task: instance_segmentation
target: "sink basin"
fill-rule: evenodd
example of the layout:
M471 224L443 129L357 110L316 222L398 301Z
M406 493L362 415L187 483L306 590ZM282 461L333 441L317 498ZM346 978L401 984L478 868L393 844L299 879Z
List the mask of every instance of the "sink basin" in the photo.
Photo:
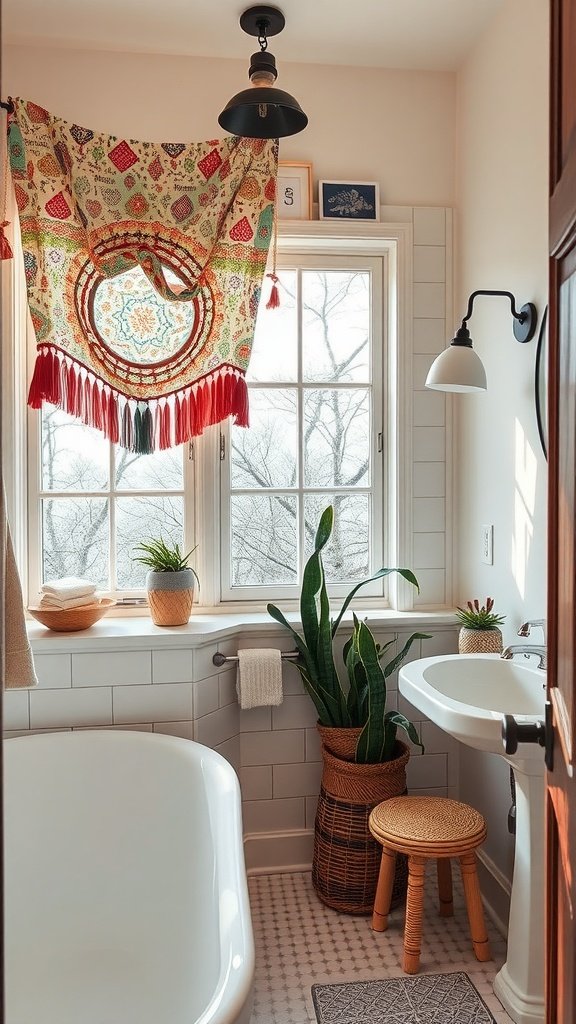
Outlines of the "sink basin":
M544 719L546 673L518 660L503 660L497 655L446 655L417 660L401 667L398 686L402 695L442 729L468 746L502 756L512 766L516 785L516 827L515 858L510 901L507 959L494 979L494 991L515 1024L544 1024L544 842L544 754L539 744L520 743L516 755L505 755L501 733L503 715L510 714L519 722L532 722Z
M532 721L544 718L545 685L546 676L543 671L515 660L503 660L496 654L447 655L418 660L404 665L400 670L399 683L400 693L441 728L465 744L487 752L503 754L501 730L503 715L510 714L520 721ZM542 749L535 744L519 744L517 756L508 758L512 764L517 759L542 759Z

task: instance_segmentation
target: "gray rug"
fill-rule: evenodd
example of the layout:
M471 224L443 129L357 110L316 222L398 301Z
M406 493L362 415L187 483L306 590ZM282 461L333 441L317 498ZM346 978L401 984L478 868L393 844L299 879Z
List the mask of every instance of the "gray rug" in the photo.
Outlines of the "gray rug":
M312 993L318 1024L495 1024L494 1018L470 980L464 972L398 978L376 981L317 985L312 985Z

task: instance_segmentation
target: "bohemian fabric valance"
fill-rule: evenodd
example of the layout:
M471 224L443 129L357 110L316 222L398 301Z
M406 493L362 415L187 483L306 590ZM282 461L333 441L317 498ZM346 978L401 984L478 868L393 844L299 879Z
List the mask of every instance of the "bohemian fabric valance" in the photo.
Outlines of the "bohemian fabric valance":
M248 424L247 391L244 376L250 355L260 290L273 228L277 159L277 142L235 137L197 143L151 143L122 140L68 123L29 101L15 99L9 121L9 157L20 221L29 306L37 340L37 357L27 402L36 409L47 400L103 432L112 441L142 453L181 443L232 414L239 425Z

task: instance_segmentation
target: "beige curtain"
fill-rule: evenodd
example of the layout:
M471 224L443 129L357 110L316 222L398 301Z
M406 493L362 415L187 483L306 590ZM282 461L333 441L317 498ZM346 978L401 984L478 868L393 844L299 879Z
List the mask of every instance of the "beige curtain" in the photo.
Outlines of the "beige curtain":
M4 662L4 688L23 688L37 685L37 679L34 668L31 650L27 635L21 585L15 560L7 517L4 491L2 486L0 493L0 541L4 555L4 567L5 575L2 608L3 614Z

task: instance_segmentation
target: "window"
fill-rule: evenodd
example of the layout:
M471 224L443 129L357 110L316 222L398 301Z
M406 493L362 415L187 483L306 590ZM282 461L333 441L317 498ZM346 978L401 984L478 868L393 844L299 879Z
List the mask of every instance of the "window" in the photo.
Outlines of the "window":
M325 559L328 581L334 585L358 582L379 564L382 551L381 492L382 386L382 259L323 255L287 261L279 268L281 307L270 312L261 303L249 373L251 429L231 428L228 456L223 462L222 591L226 599L297 594L304 564L312 548L317 523L322 510L333 502L336 512L335 528Z
M251 426L247 431L224 424L211 428L193 445L141 457L111 444L64 413L48 406L28 416L29 594L34 596L45 578L71 574L87 575L119 599L142 595L146 569L133 560L134 545L155 535L179 542L187 550L198 544L195 564L201 579L200 602L208 607L227 602L296 598L321 511L332 502L336 509L336 528L325 558L329 583L335 594L342 593L384 563L390 526L396 498L391 432L387 425L394 413L395 393L385 385L390 363L386 335L397 314L394 295L389 286L394 256L394 244L382 239L322 239L324 226L310 225L309 237L288 238L279 258L281 307L266 311L269 283L265 280L249 374ZM383 598L383 582L378 580L362 593Z

